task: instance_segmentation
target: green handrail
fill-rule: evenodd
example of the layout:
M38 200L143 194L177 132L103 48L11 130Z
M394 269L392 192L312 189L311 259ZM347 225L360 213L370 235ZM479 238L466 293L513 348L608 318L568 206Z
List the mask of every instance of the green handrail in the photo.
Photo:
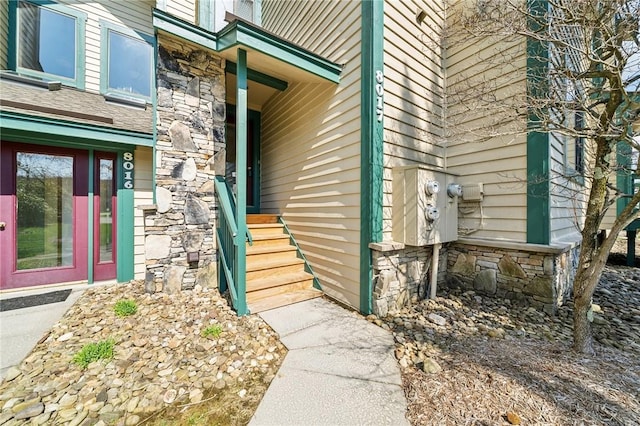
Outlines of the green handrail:
M248 237L248 230L241 232L236 224L235 217L236 204L232 192L224 178L216 175L214 181L220 212L216 229L216 234L219 251L219 288L221 293L228 289L234 307L239 316L245 315L249 313L246 301L246 264L239 254L238 245L246 243ZM243 234L245 238L238 238L239 232Z

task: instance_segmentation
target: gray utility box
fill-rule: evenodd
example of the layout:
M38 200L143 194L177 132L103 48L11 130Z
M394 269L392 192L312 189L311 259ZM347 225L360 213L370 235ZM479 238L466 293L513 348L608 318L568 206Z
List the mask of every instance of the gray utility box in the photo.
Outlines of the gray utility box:
M460 186L455 183L455 176L423 166L417 165L393 168L392 199L392 240L412 246L422 246L458 240L458 199L461 192Z

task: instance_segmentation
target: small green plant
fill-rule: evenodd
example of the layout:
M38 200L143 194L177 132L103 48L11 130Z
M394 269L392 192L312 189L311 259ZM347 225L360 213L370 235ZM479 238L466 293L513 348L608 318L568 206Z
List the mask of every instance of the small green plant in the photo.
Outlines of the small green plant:
M135 314L137 311L137 303L133 300L119 300L114 307L114 311L117 316L129 316Z
M73 358L73 362L79 365L83 370L91 363L98 360L109 360L113 358L114 354L114 347L115 343L113 339L110 339L96 343L90 343L84 346Z
M215 338L219 337L222 332L222 328L221 326L217 324L212 324L214 325L207 326L204 330L203 328L202 333L201 333L203 337L211 337Z

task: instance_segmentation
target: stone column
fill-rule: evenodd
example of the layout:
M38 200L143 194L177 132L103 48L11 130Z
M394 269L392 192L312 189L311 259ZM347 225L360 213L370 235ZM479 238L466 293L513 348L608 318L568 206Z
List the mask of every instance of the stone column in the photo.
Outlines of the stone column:
M145 218L146 291L164 291L169 293L192 288L197 284L204 286L217 286L215 229L216 209L213 180L215 155L225 150L225 88L224 61L213 52L204 50L172 37L159 35L159 53L157 73L156 160L156 211L147 211ZM222 162L225 156L218 155Z

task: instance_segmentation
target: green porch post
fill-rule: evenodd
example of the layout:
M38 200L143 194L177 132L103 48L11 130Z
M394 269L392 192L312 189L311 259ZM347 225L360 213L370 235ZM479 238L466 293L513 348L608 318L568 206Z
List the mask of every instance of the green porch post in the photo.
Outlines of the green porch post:
M237 63L236 130L236 183L237 193L236 220L238 231L235 240L236 247L234 260L237 279L237 315L246 315L248 311L246 301L246 236L247 232L246 217L246 208L247 196L246 192L247 172L247 118L248 114L247 95L247 54L245 50L238 48Z

